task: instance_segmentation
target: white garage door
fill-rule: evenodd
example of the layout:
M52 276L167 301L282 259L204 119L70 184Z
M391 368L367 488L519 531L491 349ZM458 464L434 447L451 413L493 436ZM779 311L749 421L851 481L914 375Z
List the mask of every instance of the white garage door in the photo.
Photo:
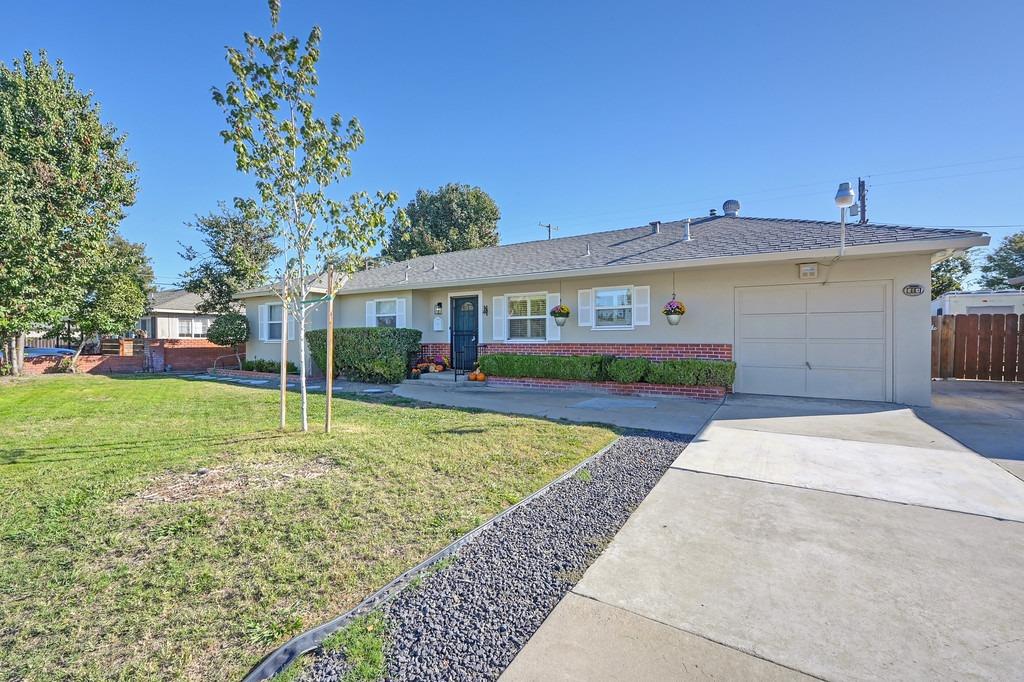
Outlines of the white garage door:
M889 282L864 282L770 286L766 287L736 287L736 345L737 377L734 389L739 392L814 397L886 401L891 400L890 286Z

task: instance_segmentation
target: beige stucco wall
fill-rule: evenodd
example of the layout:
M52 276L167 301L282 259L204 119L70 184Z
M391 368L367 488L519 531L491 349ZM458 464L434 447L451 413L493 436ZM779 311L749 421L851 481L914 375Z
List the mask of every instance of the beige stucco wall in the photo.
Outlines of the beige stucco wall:
M264 342L259 340L259 327L258 310L260 304L281 302L276 296L248 299L245 303L245 314L250 328L250 338L246 345L246 359L268 359L276 361L280 360L281 349L279 341L272 341ZM307 320L307 329L324 329L326 325L326 318L327 308L326 304L318 304L311 307ZM299 365L299 351L298 326L296 322L296 338L288 340L286 351L289 360ZM307 351L307 367L313 368L311 357ZM341 325L336 323L336 327Z
M508 294L535 292L557 292L572 311L572 317L561 330L561 342L616 343L735 343L735 287L809 283L798 279L797 260L764 264L623 273L618 275L542 280L483 286L450 287L409 291L343 295L335 302L336 327L365 326L365 301L375 298L405 297L408 326L423 330L423 342L448 342L449 296L480 291L483 305L493 308L492 298ZM831 282L892 281L893 401L912 404L930 404L930 347L929 296L910 297L901 293L904 285L912 283L928 286L930 278L930 256L924 254L880 258L842 259L830 268L819 264L819 286L827 278ZM651 324L630 330L596 330L578 325L577 290L616 285L651 286ZM668 326L659 309L673 294L673 278L676 297L687 306L687 313L677 327ZM277 344L250 343L249 357L276 357ZM443 306L443 331L433 331L433 307L439 300ZM493 342L491 314L484 316L480 343ZM246 301L251 328L256 336L256 303L264 301Z

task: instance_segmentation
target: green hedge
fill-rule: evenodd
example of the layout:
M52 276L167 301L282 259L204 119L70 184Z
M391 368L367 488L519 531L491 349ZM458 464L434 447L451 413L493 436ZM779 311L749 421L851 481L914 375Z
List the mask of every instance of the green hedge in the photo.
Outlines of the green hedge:
M611 362L608 367L608 374L611 379L621 383L633 383L640 382L644 377L652 363L645 358L640 357L636 358L620 358Z
M243 362L243 369L250 371L280 373L280 362L266 359L255 359L249 360ZM298 369L292 361L287 361L287 372L290 374L298 374Z
M694 359L653 362L643 358L615 358L601 355L573 356L495 354L480 356L480 369L484 374L505 377L566 379L574 380L595 381L614 380L623 383L645 382L655 384L702 386L732 386L735 378L735 363L728 361Z
M479 357L479 369L486 375L510 377L524 377L597 381L602 380L606 377L605 369L610 357L597 355L576 356L523 355L506 354L490 354Z
M420 352L422 332L416 329L377 327L360 328L334 328L334 375L343 375L351 380L372 383L399 383L406 377L412 358ZM326 359L326 330L308 331L306 335L313 361L325 373Z

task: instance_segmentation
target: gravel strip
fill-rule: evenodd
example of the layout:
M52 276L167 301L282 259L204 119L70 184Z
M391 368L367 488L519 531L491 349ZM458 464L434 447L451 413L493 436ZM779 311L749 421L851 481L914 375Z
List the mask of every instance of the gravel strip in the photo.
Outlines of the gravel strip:
M624 436L586 466L585 470L552 486L547 493L512 511L459 549L455 560L441 570L424 577L419 585L407 588L381 607L388 622L390 642L387 651L386 680L496 680L566 592L570 590L682 450L690 437L674 434L645 432ZM341 652L320 652L301 678L309 682L340 680L349 669Z

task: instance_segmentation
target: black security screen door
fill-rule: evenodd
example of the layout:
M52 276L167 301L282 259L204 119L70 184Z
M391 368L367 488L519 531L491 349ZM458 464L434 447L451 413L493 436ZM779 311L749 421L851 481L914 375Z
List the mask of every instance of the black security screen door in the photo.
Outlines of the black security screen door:
M458 370L471 370L477 358L478 328L478 296L467 296L451 298L451 332L452 358L453 367Z

